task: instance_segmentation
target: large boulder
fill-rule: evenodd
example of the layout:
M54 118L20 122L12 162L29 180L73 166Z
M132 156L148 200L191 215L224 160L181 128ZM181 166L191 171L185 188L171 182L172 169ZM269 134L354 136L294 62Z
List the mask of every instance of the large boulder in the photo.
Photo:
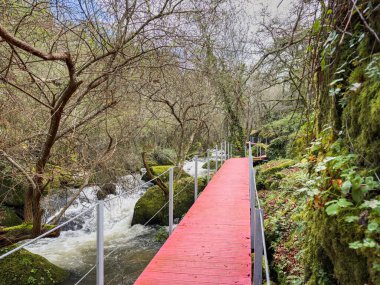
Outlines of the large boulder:
M134 213L132 221L132 225L137 224L145 224L148 220L150 225L168 225L168 206L166 205L150 222L149 219L155 215L165 204L168 200L163 191L157 186L151 186L138 201L135 206ZM186 177L188 178L183 178L174 183L174 190L173 215L174 219L181 219L192 205L194 201L194 177ZM204 188L206 184L204 178L198 178L198 191L201 192Z
M106 183L100 188L96 194L98 200L104 200L107 196L112 194L115 195L116 193L116 185L113 183Z
M24 249L18 251L5 258L0 260L0 285L12 285L35 284L45 285L60 284L66 280L68 276L68 272L61 268L53 264L43 257L32 253ZM1 255L16 247L15 245L0 249L0 255Z

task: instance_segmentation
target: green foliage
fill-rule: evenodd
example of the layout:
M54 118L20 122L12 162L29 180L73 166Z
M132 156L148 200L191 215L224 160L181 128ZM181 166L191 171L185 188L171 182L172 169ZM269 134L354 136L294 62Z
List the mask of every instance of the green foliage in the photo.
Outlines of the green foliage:
M276 160L268 162L257 167L258 174L257 175L256 181L258 189L272 189L276 188L277 185L278 187L278 182L279 178L281 178L281 174L279 174L280 177L278 177L277 173L284 169L288 168L294 165L296 163L292 160L288 159L279 159L281 160Z
M32 284L48 285L53 284L61 284L68 276L67 272L51 263L46 259L38 255L31 253L24 249L22 249L17 252L9 256L4 259L0 260L0 266L2 270L0 272L0 285L9 285ZM0 255L16 247L16 246L5 247L0 249Z
M167 239L169 236L169 234L166 228L167 227L160 227L158 231L156 232L155 237L154 236L155 241L162 243L164 243Z
M267 154L268 158L272 160L274 159L285 158L286 156L286 148L288 141L288 137L286 136L281 136L272 140L269 145L267 150Z
M270 262L272 277L277 284L302 284L304 268L302 260L303 253L302 251L304 236L305 224L301 215L304 209L306 197L303 192L296 191L306 183L308 178L305 169L297 167L285 169L281 170L281 182L275 191L260 191L259 195L264 207L265 219L264 226Z
M148 224L152 225L157 224L163 226L168 225L168 206L164 206L168 199L158 186L151 186L138 201L135 206L134 213L132 221L132 225L137 224L144 224L157 212L163 207L164 207ZM187 177L174 182L174 211L173 215L174 219L181 219L192 205L194 201L194 177ZM204 178L198 178L198 187L199 193L203 190L206 185Z
M173 149L161 148L158 147L147 153L146 156L147 162L149 166L169 165L173 165L175 161L176 155Z
M20 217L18 217L18 216L13 209L8 207L0 206L0 226L8 227L18 225L22 223L22 221Z
M297 113L291 113L280 119L276 120L264 125L260 130L259 133L260 137L268 138L269 139L273 139L281 136L285 136L297 131L297 130L304 120L304 116L301 115L303 114Z
M24 192L25 188L26 188L22 180L16 176L12 169L7 162L0 160L0 200L3 201L6 206L15 207L19 207L23 206Z

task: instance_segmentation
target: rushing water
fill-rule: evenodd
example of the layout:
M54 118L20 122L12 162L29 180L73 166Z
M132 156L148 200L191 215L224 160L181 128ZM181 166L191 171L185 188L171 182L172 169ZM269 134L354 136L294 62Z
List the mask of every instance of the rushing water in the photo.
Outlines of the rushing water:
M132 284L160 248L161 244L155 241L154 237L157 230L156 227L137 225L131 226L134 208L136 203L146 190L148 185L140 186L144 183L139 175L129 175L124 177L117 182L117 196L109 195L105 204L105 256L111 253L105 260L105 284ZM70 277L65 284L74 284L88 271L93 267L96 261L96 213L94 208L63 228L59 237L41 239L26 248L32 252L43 256L53 263L69 271ZM97 187L88 187L83 191L75 202L67 210L61 222L66 221L92 206L97 202L96 193ZM63 195L51 195L45 198L43 205L46 212L45 220L49 221L55 216L77 189L72 189ZM195 161L187 161L183 169L191 175L195 174ZM95 284L96 270L94 270L79 284ZM200 176L206 174L207 170L201 168L205 161L200 159L198 163L198 172Z

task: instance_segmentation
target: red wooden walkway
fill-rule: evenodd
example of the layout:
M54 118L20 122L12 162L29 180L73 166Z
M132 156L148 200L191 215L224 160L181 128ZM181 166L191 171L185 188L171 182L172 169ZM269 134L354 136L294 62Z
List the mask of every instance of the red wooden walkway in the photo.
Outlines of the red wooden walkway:
M225 284L251 284L250 230L249 185L248 158L234 158L226 161L220 169L214 176L200 196L150 263L135 283L135 285L185 285L192 284L196 285L206 284L210 285Z

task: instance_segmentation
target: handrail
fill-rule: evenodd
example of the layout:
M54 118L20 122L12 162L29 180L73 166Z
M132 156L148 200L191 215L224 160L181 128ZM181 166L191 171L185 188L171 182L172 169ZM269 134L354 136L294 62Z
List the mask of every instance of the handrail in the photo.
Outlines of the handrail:
M145 226L158 214L168 205L169 201L167 201L163 206L144 223L143 226ZM89 274L96 268L96 263L91 269L84 274L75 284L76 285L80 284L80 282L84 280L88 275ZM173 199L177 197L179 194L183 192L190 183L189 181L178 193L176 193L173 197ZM105 257L105 259L107 258L119 248L115 248L115 249L108 253ZM177 167L175 166L176 167L171 167L173 168ZM166 171L163 173L164 174ZM120 220L121 221L124 219Z
M264 253L266 279L267 285L270 285L270 276L268 259L266 247L264 228L264 221L263 212L258 194L256 182L256 172L253 166L253 158L251 144L250 142L248 151L249 157L249 165L248 169L249 173L249 180L251 215L251 242L253 238L255 243L251 243L252 248L255 252L254 273L254 283L262 284L262 278L261 274L262 266L262 257ZM261 240L262 244L258 244L260 239L256 236L260 235ZM256 210L256 203L258 208ZM259 260L255 261L257 257ZM257 224L259 221L259 227ZM256 232L259 230L261 232Z
M0 256L0 260L20 250L53 232L59 229L78 218L84 214L97 207L98 218L97 225L97 233L102 232L101 236L102 236L101 240L97 241L97 243L101 242L101 246L97 250L97 256L101 252L102 264L104 259L108 258L111 254L117 250L117 248L113 250L103 257L104 246L103 243L103 226L104 222L102 213L100 219L98 214L103 212L104 202L108 202L120 197L124 196L127 192L124 192L108 199L103 200L98 202L70 219L42 234L30 240ZM159 213L180 194L187 188L190 183L189 181L179 192L177 192L174 196L172 192L172 198L163 205L149 220L144 223L144 227ZM232 152L232 146L228 143L224 141L224 150L223 147L223 142L221 145L221 149L225 153L220 157L222 165L224 157L224 161L231 157L230 146ZM170 176L173 177L173 170L178 166L173 166L159 175L148 181L136 187L132 188L132 190L138 189L147 185L165 174L170 171ZM75 284L79 284L83 280L97 267L96 263L92 268L81 277ZM104 281L103 277L104 275L103 269L103 264L102 267L99 274L102 275L100 280ZM173 190L173 179L170 179L169 186ZM218 147L216 144L216 159L219 160L218 153ZM197 197L197 189L195 189L195 201ZM210 150L208 148L203 154L207 153L208 154ZM209 167L209 160L210 158L207 154L208 165ZM195 181L193 186L197 187L197 183ZM99 261L99 257L97 257L97 263ZM197 175L195 175L195 179L197 179ZM196 174L198 170L196 167ZM97 274L97 278L99 278L98 273ZM196 156L196 160L199 158ZM209 174L210 169L208 169ZM217 170L218 168L214 169Z

